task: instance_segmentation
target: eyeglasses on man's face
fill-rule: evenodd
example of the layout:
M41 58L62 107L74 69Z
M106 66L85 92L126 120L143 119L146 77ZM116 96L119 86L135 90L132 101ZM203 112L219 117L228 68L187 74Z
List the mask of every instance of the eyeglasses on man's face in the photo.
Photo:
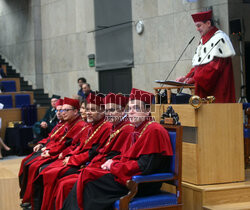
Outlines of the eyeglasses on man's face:
M75 110L73 109L63 109L59 111L62 112L67 112L71 110Z
M105 113L111 112L115 112L117 110L115 108L111 108L109 109L105 109Z

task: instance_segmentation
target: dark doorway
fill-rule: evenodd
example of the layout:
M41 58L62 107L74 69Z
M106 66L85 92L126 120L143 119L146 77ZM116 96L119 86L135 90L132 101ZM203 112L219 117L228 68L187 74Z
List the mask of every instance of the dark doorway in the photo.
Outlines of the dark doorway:
M245 68L246 82L245 80L246 88L246 97L248 102L250 102L250 42L245 42Z
M109 70L103 71L99 71L99 91L102 93L107 94L110 92L117 93L130 94L130 92L132 88L132 81L131 68L129 68L125 69Z
M94 0L95 27L95 36L96 58L96 71L111 70L132 68L134 66L133 49L133 40L132 31L133 27L132 18L132 13L131 0Z

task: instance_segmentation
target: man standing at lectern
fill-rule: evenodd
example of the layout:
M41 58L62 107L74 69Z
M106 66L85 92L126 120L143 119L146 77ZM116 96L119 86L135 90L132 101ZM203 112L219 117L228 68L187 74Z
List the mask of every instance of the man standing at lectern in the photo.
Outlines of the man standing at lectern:
M231 103L235 102L235 95L234 80L231 56L235 56L235 51L229 38L224 32L215 27L212 18L212 10L208 11L194 14L192 16L194 22L197 30L201 34L201 39L194 56L192 62L193 67L187 75L182 77L177 78L176 81L185 83L190 84L195 84L195 94L202 98L206 98L208 96L215 96L215 102L220 103Z

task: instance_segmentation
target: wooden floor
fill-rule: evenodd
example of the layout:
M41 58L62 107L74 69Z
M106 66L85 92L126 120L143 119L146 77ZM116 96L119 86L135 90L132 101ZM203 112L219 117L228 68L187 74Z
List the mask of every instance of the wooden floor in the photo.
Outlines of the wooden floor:
M228 210L250 209L250 169L246 169L246 181L244 182L225 184L212 185L196 186L183 182L183 204L184 202L183 210L215 209ZM19 188L17 176L22 158L15 158L17 159L4 160L0 160L0 210L13 210L20 209Z
M19 192L19 188L17 176L22 158L14 158L16 159L4 160L0 160L0 210L12 210L21 209L19 205L20 205Z

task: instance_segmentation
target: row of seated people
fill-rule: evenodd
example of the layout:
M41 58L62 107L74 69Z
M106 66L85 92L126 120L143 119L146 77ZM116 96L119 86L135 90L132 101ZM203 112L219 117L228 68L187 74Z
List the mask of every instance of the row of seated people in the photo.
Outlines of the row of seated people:
M69 98L59 99L56 104L56 114L59 121L47 138L41 140L33 149L33 153L22 160L19 173L20 195L22 202L21 206L25 209L32 207L32 209L87 209L113 209L113 203L122 196L127 194L126 182L134 175L166 172L170 170L170 160L173 153L169 136L167 130L157 123L152 120L149 106L153 98L153 94L136 89L132 89L129 99L123 96L110 93L104 98L97 95L90 94L87 98L87 103L83 102L80 106L78 100ZM153 194L160 191L161 182L152 184L144 184L139 187L138 195L147 194ZM127 115L125 109L126 105L128 109Z

